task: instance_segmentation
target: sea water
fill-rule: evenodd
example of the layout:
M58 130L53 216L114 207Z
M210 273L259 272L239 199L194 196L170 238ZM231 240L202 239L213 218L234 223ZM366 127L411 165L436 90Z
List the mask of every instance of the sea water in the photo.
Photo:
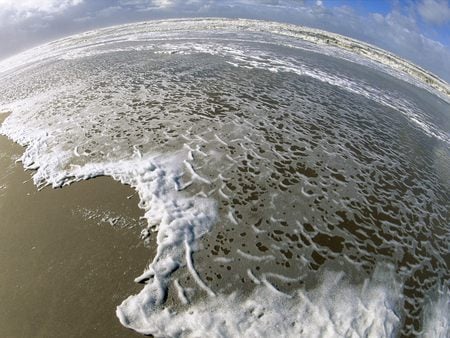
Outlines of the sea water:
M448 253L450 214L450 106L448 96L407 74L340 48L305 40L300 27L253 21L209 19L141 23L104 29L71 37L36 48L0 63L0 110L12 112L1 127L0 132L26 147L21 160L25 168L36 170L34 178L35 185L59 187L104 174L136 189L148 226L141 231L143 240L156 235L157 253L136 281L144 284L141 292L124 300L117 308L118 319L125 326L142 333L158 336L300 336L304 337L426 335L445 337L448 333L449 287Z

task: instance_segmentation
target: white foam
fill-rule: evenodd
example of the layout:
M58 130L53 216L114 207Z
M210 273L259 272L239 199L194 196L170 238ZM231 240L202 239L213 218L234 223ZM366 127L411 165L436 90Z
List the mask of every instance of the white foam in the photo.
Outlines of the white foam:
M180 267L187 264L189 270L201 288L205 290L210 296L215 294L201 280L195 270L190 254L197 249L197 240L210 230L217 217L216 201L206 198L193 197L177 190L174 182L178 181L183 174L183 163L188 156L187 151L183 150L171 155L158 155L138 157L134 159L115 162L89 163L83 166L72 166L70 170L62 171L60 165L66 157L64 152L48 165L37 164L38 168L33 180L38 184L50 183L55 187L102 175L110 176L121 183L130 185L138 192L141 202L139 206L145 210L145 216L150 227L157 226L158 230L157 239L157 253L153 260L144 273L134 281L138 282L147 281L145 287L138 295L129 297L121 306L127 307L129 316L133 316L133 305L137 302L144 305L146 315L150 315L154 307L164 302L171 274ZM24 164L30 168L31 154L24 157Z
M431 297L425 306L423 317L423 331L421 335L423 337L448 338L450 334L450 316L449 318L450 310L450 291L444 285L437 290L436 294Z
M421 111L412 103L380 88L376 88L367 84L367 83L346 77L341 74L334 74L296 62L292 59L283 60L272 54L259 51L259 55L254 51L241 50L237 45L232 48L220 49L218 45L202 45L201 47L193 44L192 48L197 51L201 51L212 55L231 55L236 62L232 65L239 67L250 69L254 68L267 70L274 72L285 72L313 78L317 80L365 97L373 101L393 109L399 112L429 136L437 138L445 142L450 143L450 138L448 134L428 122L417 112Z
M262 283L261 282L254 274L251 269L247 269L247 274L251 281L256 284L258 285Z
M257 262L271 261L275 259L276 258L272 255L258 256L252 255L243 251L239 249L237 249L236 252L237 253L241 256L249 260Z
M209 298L180 311L173 311L167 308L161 308L154 311L148 316L144 303L133 303L133 308L129 302L118 307L117 314L123 325L144 334L151 334L157 337L316 337L395 337L401 318L395 313L402 304L400 285L395 280L391 267L378 267L373 276L360 285L351 285L343 273L326 272L319 286L311 291L299 290L291 295L286 295L266 285L258 285L250 295L245 297L236 293Z

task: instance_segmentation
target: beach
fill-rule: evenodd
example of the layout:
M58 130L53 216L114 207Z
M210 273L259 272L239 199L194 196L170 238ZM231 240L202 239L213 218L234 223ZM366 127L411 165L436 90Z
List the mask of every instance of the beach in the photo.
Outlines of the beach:
M139 235L143 221L139 219L143 212L137 207L138 198L131 188L104 177L76 183L62 189L45 188L39 192L33 184L30 171L25 172L20 162L14 163L24 150L1 135L0 140L0 271L0 337L75 337L79 336L112 337L131 337L140 335L121 326L115 315L115 308L128 296L139 291L143 287L132 280L146 268L144 264L153 254L151 248L145 247Z

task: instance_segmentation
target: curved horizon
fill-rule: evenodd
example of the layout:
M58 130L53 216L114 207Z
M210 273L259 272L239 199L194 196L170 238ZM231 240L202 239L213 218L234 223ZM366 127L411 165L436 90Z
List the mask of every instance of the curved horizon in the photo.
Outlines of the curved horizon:
M4 72L16 67L23 65L27 62L33 62L32 60L26 61L22 64L14 63L15 59L27 56L32 57L32 54L44 48L59 44L67 40L76 38L123 27L136 27L140 25L146 24L170 22L181 22L190 21L195 22L206 21L227 22L232 24L249 23L264 23L268 24L272 27L284 28L284 31L275 32L271 30L271 33L283 35L295 34L296 38L319 45L333 46L359 56L376 62L408 75L421 82L428 88L432 88L443 94L446 101L450 100L450 84L437 75L410 61L382 48L354 38L320 29L308 27L303 25L292 24L275 21L240 18L235 19L219 17L201 17L189 18L177 18L141 21L116 25L90 30L56 39L31 48L6 58L0 61L0 73ZM288 29L298 28L293 32ZM264 27L269 30L270 27ZM37 55L34 57L41 57Z

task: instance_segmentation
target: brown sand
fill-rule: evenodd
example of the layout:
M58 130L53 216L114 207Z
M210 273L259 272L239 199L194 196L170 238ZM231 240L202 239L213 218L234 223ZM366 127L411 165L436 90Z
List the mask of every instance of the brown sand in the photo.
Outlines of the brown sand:
M115 308L126 297L139 291L143 287L132 280L142 272L153 253L153 249L145 248L139 236L143 221L138 221L143 212L137 208L138 200L132 189L105 177L77 183L62 189L45 189L38 192L30 179L32 173L23 171L21 163L13 163L24 150L0 135L0 337L135 337L139 335L122 327L115 315ZM88 220L80 210L97 210L97 214L113 211L123 216L133 228L122 228L113 226L97 217Z

